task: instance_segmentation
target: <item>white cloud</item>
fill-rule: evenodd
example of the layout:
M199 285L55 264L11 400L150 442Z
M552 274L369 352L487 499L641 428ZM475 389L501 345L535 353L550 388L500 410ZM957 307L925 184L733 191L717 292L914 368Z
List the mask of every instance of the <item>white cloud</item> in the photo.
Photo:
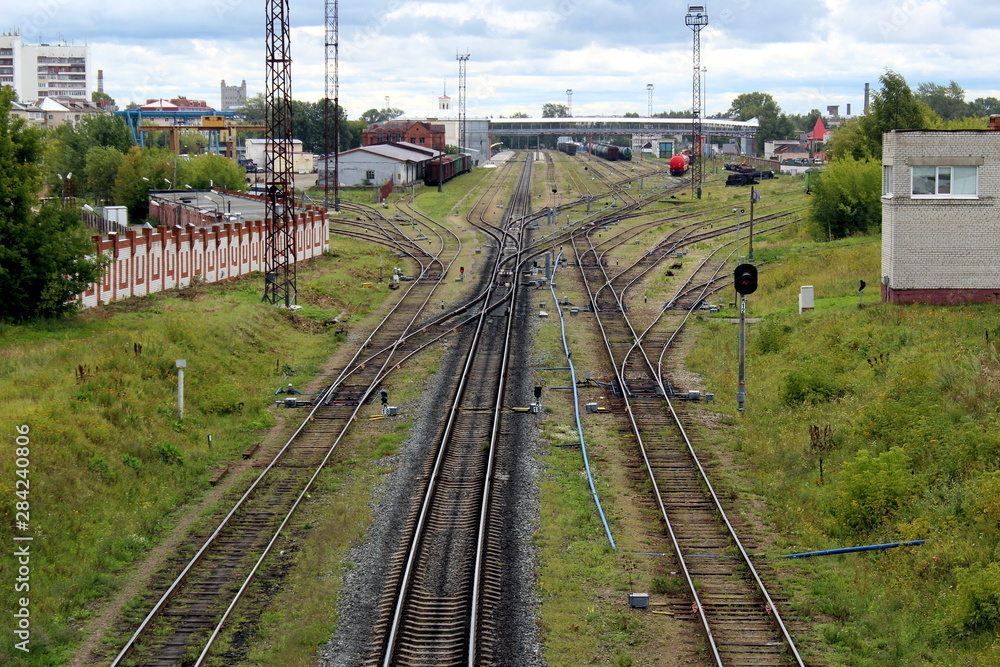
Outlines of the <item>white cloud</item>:
M371 4L340 2L340 97L350 116L383 104L387 94L395 106L411 111L433 108L445 82L452 97L457 97L457 51L471 53L467 68L470 113L506 115L514 111L537 114L545 102L565 103L565 88L572 88L575 114L646 111L646 83L654 83L654 110L682 110L691 107L691 30L684 25L685 2L650 3L633 0L380 0ZM737 94L758 91L771 93L785 112L798 113L852 101L860 111L864 82L875 86L886 67L896 70L911 83L956 81L967 90L969 99L998 93L990 56L1000 36L1000 8L966 0L825 0L816 4L792 0L716 0L707 4L710 24L702 32L702 65L707 68L704 96L710 113L725 111ZM91 45L93 69L103 69L107 91L122 102L183 95L217 104L221 78L231 83L246 79L251 94L264 90L264 6L257 0L177 0L154 14L146 6L114 0L42 0L5 13L6 29L19 28L29 41L63 39ZM323 4L312 0L292 0L293 94L299 99L317 100L325 90Z

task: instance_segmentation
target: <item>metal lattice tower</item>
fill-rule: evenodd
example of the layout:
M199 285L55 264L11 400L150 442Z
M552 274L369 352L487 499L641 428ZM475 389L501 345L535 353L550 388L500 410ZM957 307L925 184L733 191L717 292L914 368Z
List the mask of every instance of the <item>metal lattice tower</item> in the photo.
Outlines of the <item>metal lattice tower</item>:
M708 17L704 5L689 5L688 12L685 17L685 24L693 30L693 88L692 111L692 155L691 174L692 197L701 198L702 186L704 174L703 155L703 136L701 90L700 41L700 32L708 23Z
M326 181L324 185L324 206L328 211L330 207L329 191L330 187L330 156L333 152L333 164L334 210L339 212L339 153L340 147L339 128L339 0L325 0L325 88L324 111L324 139L326 159ZM332 120L330 105L331 97L333 101ZM331 141L331 121L333 125Z
M456 58L459 63L459 131L458 142L459 140L458 153L461 155L467 145L466 126L466 70L467 62L470 57L469 53L457 54Z
M266 217L270 221L265 240L265 287L263 301L286 307L294 305L297 297L296 258L294 231L294 186L293 151L290 30L289 25L289 0L266 0L265 14L266 28L266 73L265 94L266 154L265 163L267 192Z
M654 86L652 83L648 83L646 86L648 102L648 111L647 116L652 118L653 114L653 94Z
M572 99L573 89L566 89L567 101L567 112L569 117L573 118L572 105Z

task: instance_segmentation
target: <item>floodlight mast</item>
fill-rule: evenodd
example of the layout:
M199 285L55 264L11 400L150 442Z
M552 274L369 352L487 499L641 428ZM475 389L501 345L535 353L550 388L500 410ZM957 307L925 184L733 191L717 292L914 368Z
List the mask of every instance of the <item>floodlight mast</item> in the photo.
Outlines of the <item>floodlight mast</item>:
M701 90L700 39L700 31L709 24L705 5L688 5L688 12L685 17L685 24L693 30L693 86L692 109L692 146L691 177L692 197L701 198L704 171L703 162L703 136Z
M459 63L459 138L458 154L461 155L467 145L466 110L466 73L467 63L470 57L468 52L463 54L457 54L456 58Z
M324 187L324 208L330 210L330 162L332 153L333 165L333 207L335 211L340 212L339 189L339 16L339 0L326 0L325 7L325 88L324 111L324 137L326 160L325 168L326 180ZM331 98L333 102L332 119L330 106Z

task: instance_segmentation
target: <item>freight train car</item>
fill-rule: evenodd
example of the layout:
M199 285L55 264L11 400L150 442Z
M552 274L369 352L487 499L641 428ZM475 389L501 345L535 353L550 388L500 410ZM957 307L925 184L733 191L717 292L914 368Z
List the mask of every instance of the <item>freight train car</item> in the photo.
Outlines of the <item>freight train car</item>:
M579 147L578 143L574 142L572 138L567 136L568 137L559 137L557 141L557 149L571 156L575 155Z
M628 147L619 147L619 159L626 161L631 161L632 157L632 149Z
M615 161L619 160L619 147L608 143L598 143L593 146L592 151L593 155L606 159L610 161Z
M675 155L670 159L669 164L670 176L681 176L685 175L689 168L690 164L690 158L688 154L684 153L680 153Z
M427 165L425 171L425 183L430 186L434 186L447 181L456 176L471 170L472 159L470 155L466 154L459 155L447 155L440 158L434 158Z

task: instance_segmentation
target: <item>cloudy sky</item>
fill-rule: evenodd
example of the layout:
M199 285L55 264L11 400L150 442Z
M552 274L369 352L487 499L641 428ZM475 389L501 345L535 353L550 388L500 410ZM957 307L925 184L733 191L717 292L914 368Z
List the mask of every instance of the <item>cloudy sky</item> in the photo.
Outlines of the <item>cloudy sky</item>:
M458 53L470 53L467 68L467 110L470 117L509 115L519 111L538 117L544 102L565 103L570 88L574 116L647 113L647 83L653 83L653 111L690 109L692 80L692 32L683 22L689 2L621 0L340 0L340 101L352 119L371 107L390 105L415 115L434 108L444 86L457 104ZM708 0L709 25L701 35L707 113L723 113L738 94L757 91L771 93L785 113L802 113L836 104L860 113L866 81L874 87L887 67L899 72L914 89L920 82L957 83L967 91L966 99L1000 95L995 62L1000 33L1000 5L964 0ZM105 90L122 106L133 100L183 95L218 105L220 79L232 84L246 79L250 95L264 90L264 0L178 0L150 4L120 0L0 0L1 31L19 30L25 42L89 44L94 68L104 70ZM324 92L324 1L291 0L294 98L315 102Z

